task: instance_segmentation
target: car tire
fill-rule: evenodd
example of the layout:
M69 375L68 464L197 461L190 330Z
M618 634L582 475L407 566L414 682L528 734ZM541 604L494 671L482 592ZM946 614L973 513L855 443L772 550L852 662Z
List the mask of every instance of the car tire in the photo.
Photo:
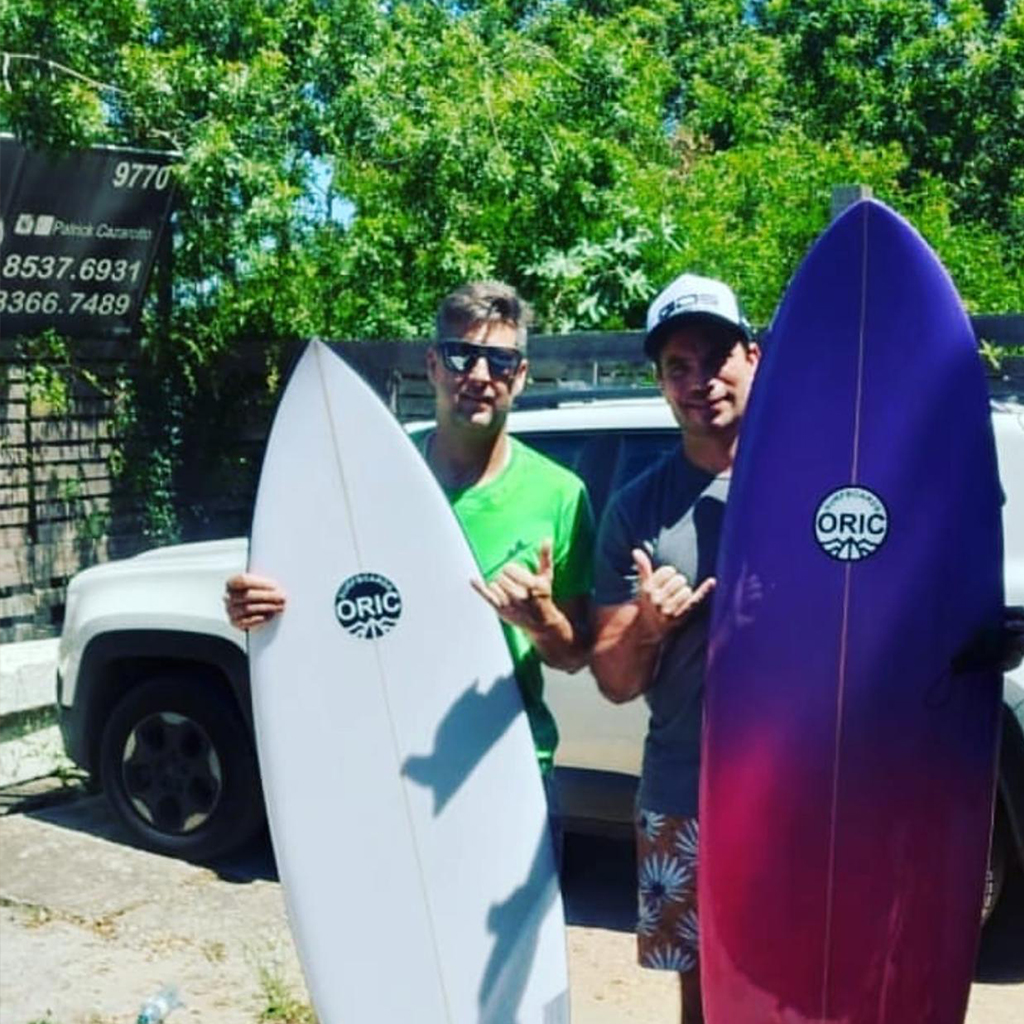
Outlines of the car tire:
M982 915L983 924L988 921L998 903L1005 883L1008 859L1008 847L1009 839L1001 808L997 806L988 861L986 871Z
M116 814L143 847L187 860L209 860L248 843L264 824L264 811L257 763L250 738L235 707L210 681L182 675L161 675L134 686L114 708L102 734L100 754L100 782Z

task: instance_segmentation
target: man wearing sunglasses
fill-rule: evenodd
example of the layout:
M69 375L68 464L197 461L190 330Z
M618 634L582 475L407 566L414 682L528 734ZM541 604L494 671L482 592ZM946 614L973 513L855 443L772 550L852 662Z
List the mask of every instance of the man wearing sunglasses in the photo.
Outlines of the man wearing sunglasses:
M574 474L507 434L507 417L515 398L523 391L527 377L526 340L529 309L512 288L497 282L476 282L457 289L442 302L436 318L436 342L426 351L427 372L436 396L436 428L417 441L466 532L482 574L473 586L501 617L543 773L549 776L558 736L554 719L544 702L541 662L573 672L586 663L588 605L594 525L584 485Z
M587 628L594 528L589 500L580 478L507 434L507 417L515 398L522 392L527 378L526 342L529 308L511 287L497 282L475 282L459 288L442 302L436 318L436 339L426 353L427 373L436 398L436 427L415 440L450 501L473 549L482 577L472 585L501 617L544 779L549 781L558 734L554 719L544 702L541 662L572 672L583 666L588 656ZM285 596L275 582L245 572L228 580L225 601L232 624L243 629L257 628L285 608Z

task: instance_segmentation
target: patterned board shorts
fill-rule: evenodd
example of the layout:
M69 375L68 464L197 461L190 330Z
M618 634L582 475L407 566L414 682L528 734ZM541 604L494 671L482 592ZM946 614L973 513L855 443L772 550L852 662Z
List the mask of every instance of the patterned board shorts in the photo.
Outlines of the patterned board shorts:
M639 809L636 820L638 881L638 962L644 967L685 973L696 968L698 961L697 872L698 842L698 823L695 817L675 817Z

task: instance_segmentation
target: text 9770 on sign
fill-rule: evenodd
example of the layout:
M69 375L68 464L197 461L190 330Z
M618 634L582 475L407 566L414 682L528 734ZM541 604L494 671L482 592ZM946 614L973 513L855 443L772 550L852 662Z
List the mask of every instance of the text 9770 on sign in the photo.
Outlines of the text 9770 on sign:
M160 164L141 162L120 161L116 164L111 182L114 188L138 188L163 190L167 188L171 180L171 166L167 164Z

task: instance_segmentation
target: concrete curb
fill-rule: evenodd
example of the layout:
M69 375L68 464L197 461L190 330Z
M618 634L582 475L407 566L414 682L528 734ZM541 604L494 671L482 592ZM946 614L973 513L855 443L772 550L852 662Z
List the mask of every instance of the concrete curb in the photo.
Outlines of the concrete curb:
M55 680L58 644L57 638L0 645L0 734L9 733L0 743L0 788L44 777L73 766L65 756L59 729L54 723L55 699Z
M0 722L12 714L50 706L56 701L55 678L59 640L55 638L17 643L0 644Z

